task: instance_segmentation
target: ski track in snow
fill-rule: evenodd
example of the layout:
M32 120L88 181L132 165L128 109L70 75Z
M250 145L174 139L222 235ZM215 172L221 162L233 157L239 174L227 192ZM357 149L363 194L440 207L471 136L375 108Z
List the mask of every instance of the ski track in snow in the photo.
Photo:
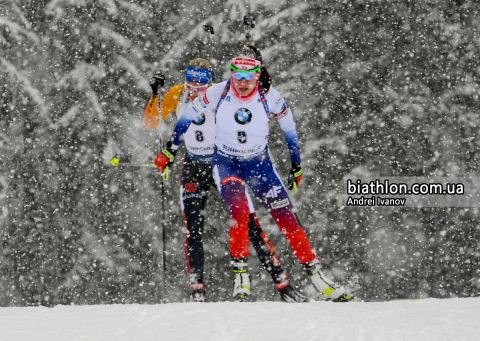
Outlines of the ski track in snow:
M35 307L18 308L10 307L0 308L0 341L18 341L113 340L117 341L136 340L324 340L383 340L449 340L480 340L480 298L456 298L452 299L431 299L382 302L352 302L348 303L314 302L302 304L290 304L275 302L239 303L184 303L153 305L116 305Z

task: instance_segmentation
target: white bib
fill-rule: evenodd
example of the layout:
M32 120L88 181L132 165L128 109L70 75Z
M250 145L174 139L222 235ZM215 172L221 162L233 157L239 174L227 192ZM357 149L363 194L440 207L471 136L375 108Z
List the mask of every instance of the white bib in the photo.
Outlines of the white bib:
M222 151L228 154L236 156L251 156L264 150L267 146L269 130L269 120L266 113L258 92L255 95L250 101L243 102L235 98L230 88L224 100L218 109L216 119L216 134L215 145ZM270 96L266 95L267 103Z
M194 120L187 131L184 135L184 141L188 152L197 155L202 155L213 154L215 138L215 119L213 114L211 111L207 111L199 117ZM177 106L176 114L178 119L191 102L188 96L188 91L184 90Z

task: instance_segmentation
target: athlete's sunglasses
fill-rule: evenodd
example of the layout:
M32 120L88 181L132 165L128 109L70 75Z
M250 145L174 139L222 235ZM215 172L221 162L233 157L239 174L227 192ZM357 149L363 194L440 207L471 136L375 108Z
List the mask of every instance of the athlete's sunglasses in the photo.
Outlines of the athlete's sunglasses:
M232 76L237 80L239 81L243 79L248 82L254 78L260 70L260 65L255 68L251 70L241 70L232 65L231 66Z
M191 85L187 83L185 84L187 88L190 92L197 91L205 91L203 90L208 89L209 85L207 84L197 86Z

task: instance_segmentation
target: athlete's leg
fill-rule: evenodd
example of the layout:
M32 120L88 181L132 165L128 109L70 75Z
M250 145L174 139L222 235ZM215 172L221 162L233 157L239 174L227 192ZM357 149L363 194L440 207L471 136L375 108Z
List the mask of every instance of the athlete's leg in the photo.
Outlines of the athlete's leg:
M185 221L186 230L185 253L190 280L191 290L203 290L204 250L202 237L205 219L204 214L205 204L208 197L209 185L208 176L211 172L211 166L194 160L188 156L185 156L181 177L181 187L180 191L182 208Z
M249 212L248 229L249 238L253 245L262 264L269 273L274 281L282 299L287 302L304 302L308 301L308 298L295 290L289 283L289 277L287 273L281 266L280 261L273 244L261 228L255 213L254 207L246 186L245 188L245 194L247 199ZM235 274L236 279L234 287L234 298L240 291L238 282L247 280L247 278L239 278L239 273ZM212 176L212 184L217 190L221 184L217 166L216 181L214 181ZM242 265L246 268L246 264L240 264L234 260L237 266ZM241 294L245 294L244 290Z
M304 230L300 227L295 218L292 211L292 206L286 190L268 156L265 156L258 159L254 167L248 167L247 171L242 172L247 183L256 197L260 200L270 213L282 232L287 238L295 255L302 264L312 261L316 257L313 253L307 236Z
M249 221L248 228L249 238L255 249L259 260L275 281L284 271L281 266L279 258L275 249L275 247L265 232L263 231L257 218L253 204L247 188L246 189L246 195L249 207Z
M351 296L346 294L345 288L336 284L325 276L321 270L320 259L314 255L307 236L304 230L300 227L295 218L292 211L292 205L289 199L288 194L275 168L271 162L268 156L264 156L256 163L246 167L246 171L242 171L245 180L255 194L269 211L281 230L288 239L294 253L303 265L313 284L317 291L325 295L332 300L340 302L350 300Z
M228 163L228 160L219 160L225 162L218 162L219 158L215 154L213 162L213 176L218 190L222 198L230 212L232 221L229 235L230 251L233 259L246 259L249 254L249 245L248 230L249 212L247 198L245 194L245 182L239 176L237 170Z
M248 227L249 237L250 241L254 247L258 257L260 261L264 267L269 273L274 280L281 274L285 271L281 267L280 261L274 246L268 236L261 228L259 224L255 213L250 213L249 218L249 222Z
M245 193L245 183L238 175L238 173L231 163L229 158L221 157L215 152L213 160L213 177L220 194L230 212L232 221L229 235L230 249L233 263L234 279L234 283L233 296L236 301L245 301L246 297L250 295L250 285L249 276L247 270L247 259L249 252L249 246L248 227L249 215L247 199Z
M249 220L249 237L251 242L254 246L260 261L265 268L270 274L274 282L282 300L291 303L300 303L308 301L308 297L296 291L290 284L290 279L287 272L282 267L274 245L266 234L261 228L258 220L254 211L253 205L247 190L246 194L249 204L250 211Z

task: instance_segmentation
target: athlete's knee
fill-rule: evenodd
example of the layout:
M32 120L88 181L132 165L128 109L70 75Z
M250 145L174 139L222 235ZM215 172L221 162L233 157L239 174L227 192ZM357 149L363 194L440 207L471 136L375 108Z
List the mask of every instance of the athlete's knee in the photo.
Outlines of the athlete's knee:
M245 182L240 178L236 176L228 176L223 179L221 183L222 185L222 193L234 194L237 196L245 197L245 201L246 200L245 191Z
M199 242L201 243L204 224L204 222L203 215L195 215L190 212L189 214L185 214L186 224L186 237L188 242L190 243L194 243Z
M231 225L231 229L233 229L241 231L241 233L246 233L247 235L251 234L249 232L250 229L249 224L249 218L248 211L242 210L241 207L236 206L231 211L231 216L232 220Z
M286 238L290 238L290 236L294 236L298 234L304 234L305 232L302 227L301 228L298 224L293 226L290 224L289 225L281 226L281 230L284 235L288 237Z
M187 201L201 201L205 200L208 195L208 189L204 188L206 186L202 186L202 183L192 182L188 183L183 183L182 186L181 190L182 194L182 201L186 202Z

